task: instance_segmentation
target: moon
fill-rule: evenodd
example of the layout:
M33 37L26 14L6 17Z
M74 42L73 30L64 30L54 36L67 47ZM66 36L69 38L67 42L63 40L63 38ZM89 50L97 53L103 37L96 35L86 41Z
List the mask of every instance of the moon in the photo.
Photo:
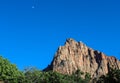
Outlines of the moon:
M34 7L36 6L32 6L32 9L36 8Z

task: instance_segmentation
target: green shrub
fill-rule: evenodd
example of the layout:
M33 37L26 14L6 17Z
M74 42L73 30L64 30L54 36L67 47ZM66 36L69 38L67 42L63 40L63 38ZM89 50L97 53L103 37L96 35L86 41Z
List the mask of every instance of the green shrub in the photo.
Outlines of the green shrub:
M11 83L18 83L20 80L19 79L24 77L23 73L18 70L15 64L11 64L8 60L3 58L4 57L0 56L0 80L5 81Z

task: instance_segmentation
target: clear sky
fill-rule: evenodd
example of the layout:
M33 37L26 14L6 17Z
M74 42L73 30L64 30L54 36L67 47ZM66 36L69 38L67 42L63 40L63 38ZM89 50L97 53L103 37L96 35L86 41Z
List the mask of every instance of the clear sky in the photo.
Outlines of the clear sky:
M22 70L23 69L28 66L35 66L41 69L45 68L52 60L55 53L57 49L60 45L64 45L66 38L73 38L78 41L82 41L88 46L94 49L100 50L101 51L108 55L113 55L118 58L120 59L120 0L0 0L0 55L8 59L13 63L17 64L18 68Z

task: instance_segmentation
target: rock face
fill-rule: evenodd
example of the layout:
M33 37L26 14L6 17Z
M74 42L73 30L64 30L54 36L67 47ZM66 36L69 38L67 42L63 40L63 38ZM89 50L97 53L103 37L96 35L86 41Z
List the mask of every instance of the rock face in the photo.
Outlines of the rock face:
M60 46L57 51L54 57L52 62L51 63L45 70L48 71L46 70L51 70L59 72L65 74L71 74L77 70L79 69L83 72L87 72L90 73L92 78L94 78L98 77L102 75L104 75L109 72L110 67L120 69L120 61L119 61L114 57L109 57L104 54L104 53L94 50L93 49L88 47L84 44L81 42L76 42L75 40L71 39L67 39L64 46Z

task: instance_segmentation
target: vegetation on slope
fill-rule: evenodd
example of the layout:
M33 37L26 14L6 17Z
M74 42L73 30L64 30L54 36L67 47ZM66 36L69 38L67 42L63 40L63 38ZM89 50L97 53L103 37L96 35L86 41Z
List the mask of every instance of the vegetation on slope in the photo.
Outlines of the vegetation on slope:
M100 77L97 83L120 83L120 70L118 69L114 69L110 68L110 72L109 70L108 74L104 75Z
M31 69L26 70L24 74L25 74L25 76L26 82L24 83L88 83L90 80L90 75L87 73L84 80L83 78L82 80L81 74L84 74L79 70L74 73L75 74L68 76L70 75L64 75L57 72L50 71L46 72L44 72L40 71L35 68L31 68Z
M78 70L74 73L71 75L67 75L61 74L57 72L50 71L46 72L41 71L36 68L32 67L30 67L26 69L22 72L17 69L16 65L12 64L6 59L5 59L2 57L0 57L0 82L3 81L5 83L89 83L91 79L90 76L91 75L87 73L86 72L85 77L84 79L81 77L84 73L79 70ZM100 77L97 83L120 83L120 70L116 69L112 69L111 67L111 69L107 75L103 76Z
M8 81L11 83L16 83L21 80L22 77L23 79L24 75L21 71L18 70L15 64L11 64L7 59L4 59L1 55L0 58L0 80L3 81L7 82Z

